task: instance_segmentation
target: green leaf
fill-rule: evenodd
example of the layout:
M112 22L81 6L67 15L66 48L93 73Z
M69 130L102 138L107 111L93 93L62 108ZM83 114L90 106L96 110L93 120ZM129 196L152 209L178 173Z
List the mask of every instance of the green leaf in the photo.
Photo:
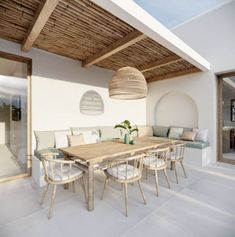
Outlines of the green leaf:
M132 133L136 131L137 133L139 131L138 128L134 128L130 130L130 133Z
M127 129L124 125L120 124L117 124L117 126L116 124L114 128L121 128L126 130Z
M130 124L130 121L128 120L124 120L124 122L123 123L127 125L129 128Z

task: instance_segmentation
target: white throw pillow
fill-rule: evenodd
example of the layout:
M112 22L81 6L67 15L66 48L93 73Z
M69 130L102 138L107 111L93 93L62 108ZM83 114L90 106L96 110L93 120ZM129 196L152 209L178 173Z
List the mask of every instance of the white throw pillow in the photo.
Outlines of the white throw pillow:
M171 127L170 130L168 137L174 139L180 139L183 133L183 128L181 128Z
M152 138L153 134L153 127L151 126L138 126L138 137L149 136L151 136Z
M100 140L99 133L95 130L88 130L86 131L82 131L81 134L83 134L84 142L85 144L89 144L96 143Z
M193 128L193 131L196 132L196 136L195 140L197 141L201 141L206 142L208 141L208 129L199 129Z
M55 147L57 148L68 147L68 139L67 135L71 135L71 132L68 130L64 131L55 131L54 136L55 134Z
M83 134L78 134L80 135L68 135L68 142L69 146L74 146L83 145L84 143L84 138Z

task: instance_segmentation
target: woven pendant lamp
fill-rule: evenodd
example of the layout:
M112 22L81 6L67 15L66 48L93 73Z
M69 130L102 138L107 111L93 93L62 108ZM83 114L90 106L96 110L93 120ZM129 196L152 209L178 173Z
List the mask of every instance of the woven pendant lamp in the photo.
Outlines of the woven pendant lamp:
M116 72L112 78L112 79L109 84L109 94L110 98L118 99L123 100L128 100L145 98L147 94L147 84L144 76L138 69L131 67L123 67Z

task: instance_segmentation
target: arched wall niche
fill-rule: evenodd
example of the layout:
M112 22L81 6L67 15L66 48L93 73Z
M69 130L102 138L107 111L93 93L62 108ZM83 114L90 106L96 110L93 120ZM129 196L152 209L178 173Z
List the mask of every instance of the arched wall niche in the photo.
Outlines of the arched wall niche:
M104 105L103 100L99 93L93 90L88 90L90 91L85 92L81 98L80 103L80 112L85 115L91 115L89 116L99 115L104 113Z
M192 127L198 127L199 117L198 107L197 106L195 102L192 98L192 97L188 95L185 93L174 91L175 92L170 92L162 96L157 102L155 106L154 117L154 121L155 125L166 126L171 126Z

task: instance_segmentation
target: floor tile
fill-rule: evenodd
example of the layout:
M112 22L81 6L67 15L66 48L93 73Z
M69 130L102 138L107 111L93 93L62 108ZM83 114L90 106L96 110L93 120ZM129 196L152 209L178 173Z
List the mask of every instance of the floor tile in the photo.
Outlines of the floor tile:
M111 182L109 183L103 200L100 199L104 184L105 176L103 172L95 172L95 210L92 212L88 212L80 184L76 186L76 193L73 193L72 189L65 190L62 185L58 187L56 198L53 218L49 221L47 216L50 203L51 193L50 189L45 200L44 204L40 207L39 202L43 189L38 187L31 178L24 179L0 184L0 237L35 237L40 236L47 237L71 237L84 236L88 237L99 236L105 237L112 236L154 236L207 237L212 236L235 237L235 166L222 163L216 163L201 169L187 165L185 166L188 178L185 180L182 170L178 169L179 179L179 184L176 184L174 171L167 170L171 185L171 189L168 188L165 178L162 172L158 173L160 187L159 188L159 197L156 196L155 182L153 174L149 173L148 178L143 177L141 181L148 205L144 205L138 185L128 185L128 199L129 215L127 219L124 214L124 194L119 183Z

